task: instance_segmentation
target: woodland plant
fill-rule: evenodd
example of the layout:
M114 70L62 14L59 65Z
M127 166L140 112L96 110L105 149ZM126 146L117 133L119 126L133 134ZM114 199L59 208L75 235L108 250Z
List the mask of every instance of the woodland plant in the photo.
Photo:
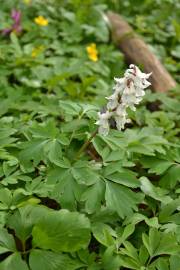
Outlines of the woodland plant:
M173 3L180 1L156 0L138 1L135 6L133 1L53 0L9 0L1 2L0 17L0 29L8 28L8 35L0 35L0 197L0 270L166 270L179 270L180 262L180 177L180 146L179 142L180 126L180 93L178 89L171 90L167 93L153 93L148 89L150 74L146 74L133 64L127 69L122 53L111 44L109 29L103 15L107 8L119 3L119 9L138 30L147 18L147 28L144 23L144 38L150 39L154 47L156 38L164 37L162 45L166 54L159 55L164 59L177 64L179 24L175 21L177 9L172 8ZM14 28L15 22L23 29L20 36ZM159 18L164 12L168 13L162 26ZM173 72L178 78L178 65L173 63ZM175 27L177 35L173 36L169 30ZM9 15L11 10L16 10L12 20ZM115 76L114 88L112 83Z
M107 110L102 113L98 112L98 116L99 118L96 124L99 125L98 132L100 135L107 136L109 132L110 128L110 119L114 119L116 124L116 128L120 131L124 128L126 123L130 123L132 121L127 118L127 111L126 111L128 107L134 111L136 110L135 105L139 104L142 100L145 93L144 89L152 84L147 80L151 75L153 73L146 74L141 72L139 68L133 64L131 64L124 74L124 78L115 78L116 85L113 88L114 91L112 95L106 98L108 101L107 106ZM89 140L83 144L78 153L77 158L91 142L91 140L96 136L97 132L96 130L91 136Z
M109 97L107 97L108 101L107 106L107 111L103 113L99 113L99 119L96 123L99 127L99 133L106 136L109 132L109 118L115 118L116 126L118 130L122 130L124 128L125 124L130 122L130 119L127 118L127 114L126 110L129 106L129 108L134 111L136 110L135 105L139 104L145 94L144 89L152 84L146 80L151 76L151 73L148 74L142 73L138 67L132 64L131 64L125 73L123 78L115 78L116 85L114 87L114 93Z

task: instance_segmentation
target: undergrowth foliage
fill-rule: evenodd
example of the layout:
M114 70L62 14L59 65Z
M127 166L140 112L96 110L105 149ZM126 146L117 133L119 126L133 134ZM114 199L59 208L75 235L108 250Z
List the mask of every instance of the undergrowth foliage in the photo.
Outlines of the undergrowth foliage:
M120 270L179 270L180 264L180 184L180 146L179 142L180 128L180 94L177 88L167 94L153 93L149 90L145 90L145 94L136 111L126 109L132 123L126 123L124 130L118 131L114 122L110 120L111 128L106 136L97 133L95 123L98 119L98 113L106 102L105 97L112 94L113 78L122 76L126 67L122 54L110 44L110 35L107 23L103 15L107 6L89 1L56 1L21 0L17 1L2 1L0 13L1 28L0 47L1 68L0 75L0 246L0 270ZM16 15L21 14L18 24L20 32L12 30L12 10ZM5 35L3 29L11 29Z

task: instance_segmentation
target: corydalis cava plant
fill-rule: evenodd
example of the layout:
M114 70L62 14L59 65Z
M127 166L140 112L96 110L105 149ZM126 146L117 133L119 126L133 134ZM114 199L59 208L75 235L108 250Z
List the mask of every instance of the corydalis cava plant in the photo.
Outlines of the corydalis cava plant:
M151 85L148 79L152 73L147 74L140 71L138 67L132 64L131 64L124 74L124 78L115 78L116 85L113 88L114 92L111 96L107 97L108 102L107 104L107 108L106 112L102 113L98 113L99 120L95 123L100 126L98 130L99 134L106 136L109 132L110 127L109 122L110 118L114 118L118 130L122 130L124 128L125 124L130 122L127 116L127 111L126 111L128 107L134 111L137 110L135 106L141 102L145 93L144 89Z
M107 97L108 102L107 104L107 108L106 112L102 113L99 112L98 115L99 119L96 123L99 127L82 146L74 159L78 159L81 154L88 146L91 142L91 141L96 135L98 131L100 134L105 136L108 135L110 129L109 120L114 118L118 130L122 130L126 123L130 122L130 119L127 118L127 111L126 111L128 107L135 111L136 109L135 105L139 104L145 94L144 89L151 85L148 79L152 73L147 74L140 71L138 67L132 64L131 64L124 74L124 78L115 78L116 85L113 88L114 92L111 96Z

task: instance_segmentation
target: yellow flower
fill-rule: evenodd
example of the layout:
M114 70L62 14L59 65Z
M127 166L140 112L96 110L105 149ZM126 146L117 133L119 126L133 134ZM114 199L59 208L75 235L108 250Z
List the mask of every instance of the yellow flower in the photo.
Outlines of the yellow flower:
M38 56L44 49L44 46L40 45L42 46L39 46L35 48L32 49L31 56L34 58Z
M31 0L23 0L24 3L28 5L29 4L31 3Z
M35 18L34 21L35 23L41 26L47 26L48 24L48 20L42 16L39 16Z
M89 59L95 62L98 60L98 52L96 46L96 44L95 43L91 43L90 45L86 47L86 48L88 55Z

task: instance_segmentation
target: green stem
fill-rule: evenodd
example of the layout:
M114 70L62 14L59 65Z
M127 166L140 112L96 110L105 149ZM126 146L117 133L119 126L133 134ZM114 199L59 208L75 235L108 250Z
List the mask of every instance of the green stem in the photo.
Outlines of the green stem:
M27 256L26 245L25 241L22 241L22 255L25 260L27 259Z
M21 253L24 254L25 254L25 255L32 251L34 249L31 249L27 250Z
M22 241L22 252L25 253L26 249L25 241Z
M96 132L93 132L89 139L85 142L79 150L76 156L75 155L75 160L77 160L85 149L88 147L92 140L96 135L98 133L98 129L96 130L94 131Z
M150 264L153 257L149 257L148 261L146 266L150 266L148 265Z

